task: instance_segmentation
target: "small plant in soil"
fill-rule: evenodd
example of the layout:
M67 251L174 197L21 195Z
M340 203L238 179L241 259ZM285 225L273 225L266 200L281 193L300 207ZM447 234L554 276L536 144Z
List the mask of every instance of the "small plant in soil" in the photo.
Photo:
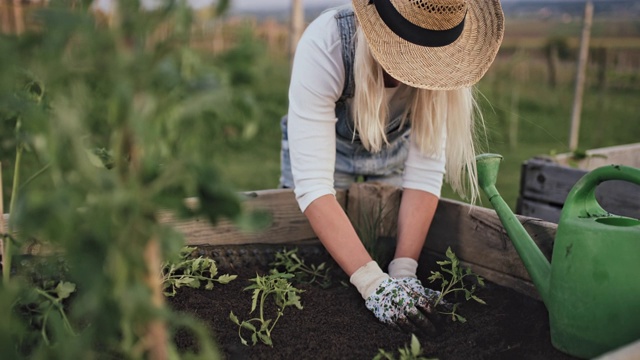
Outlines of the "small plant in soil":
M399 355L398 360L435 360L423 356L423 350L416 336L412 334L410 347L399 348L398 351ZM395 355L384 350L380 348L378 354L372 360L396 360Z
M236 315L231 311L229 316L231 321L238 325L238 333L243 345L248 345L248 341L242 336L242 328L251 332L251 339L252 345L256 345L259 340L266 345L273 346L271 335L274 328L278 321L284 313L285 307L294 306L299 309L303 309L299 295L303 291L294 287L289 281L295 275L286 273L272 272L268 275L262 276L258 275L250 281L255 283L247 287L243 290L253 290L251 312L252 314L257 308L259 311L259 316L241 322ZM270 299L276 307L276 315L275 319L267 319L267 308Z
M441 281L441 286L440 295L436 301L436 307L443 302L444 297L448 295L452 295L456 296L460 293L464 293L465 301L474 300L479 303L486 304L485 301L475 295L478 286L484 286L484 282L483 278L476 274L470 269L461 267L458 259L454 252L448 246L446 253L447 260L439 261L435 262L440 266L441 271L431 271L431 276L428 278L430 282ZM466 322L466 319L457 312L459 304L458 302L451 302L450 306L446 306L447 310L439 312L451 316L452 321Z
M312 264L308 265L298 254L298 249L296 248L289 250L285 248L275 254L275 260L269 265L275 268L271 272L276 272L280 269L284 269L284 272L294 275L294 279L299 283L312 284L316 284L323 288L328 288L333 283L330 275L331 267L324 262L323 262L318 265Z
M205 283L204 289L208 290L212 290L215 282L222 284L226 284L237 278L237 275L232 275L226 274L218 276L218 269L215 260L201 257L192 258L191 255L196 248L192 247L185 247L180 251L179 258L175 261L166 261L163 265L162 269L163 287L163 292L165 296L175 296L177 289L183 286L194 288L200 288L203 282Z

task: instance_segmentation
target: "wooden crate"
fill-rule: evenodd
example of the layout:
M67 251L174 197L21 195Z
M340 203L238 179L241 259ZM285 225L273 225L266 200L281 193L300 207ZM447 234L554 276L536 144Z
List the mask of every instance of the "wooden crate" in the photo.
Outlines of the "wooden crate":
M568 194L577 181L590 171L602 166L613 164L630 166L640 168L640 143L627 145L588 150L585 158L578 160L574 159L570 154L564 154L553 157L535 157L522 164L520 192L516 208L517 213L525 216L538 218L550 222L557 223L560 217L561 210ZM607 181L598 186L596 190L596 197L604 209L612 213L640 219L640 185L622 181Z

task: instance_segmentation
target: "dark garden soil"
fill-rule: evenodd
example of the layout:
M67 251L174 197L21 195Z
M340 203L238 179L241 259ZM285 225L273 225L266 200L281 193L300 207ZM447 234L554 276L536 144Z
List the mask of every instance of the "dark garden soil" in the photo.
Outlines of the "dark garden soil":
M231 265L223 271L238 275L237 279L225 285L217 285L210 291L197 289L181 288L176 296L167 300L174 310L194 315L208 326L216 339L216 343L227 359L347 359L351 360L364 359L371 360L381 348L398 358L397 349L409 345L412 336L379 323L365 307L364 302L354 287L340 284L348 279L336 270L334 285L327 289L311 285L299 284L295 286L306 291L301 294L303 309L287 308L272 333L273 347L259 343L254 346L243 346L238 335L238 327L228 319L231 310L242 320L250 319L251 292L242 290L251 283L247 280L254 277L257 271L263 275L269 268L257 264L238 266ZM465 302L460 305L459 313L468 319L466 323L448 321L440 326L440 333L435 337L418 336L426 357L444 360L465 359L575 359L554 349L550 342L548 314L543 303L501 286L488 283L476 293L488 304L484 305L474 302ZM193 349L197 346L186 331L177 331L176 341L180 349ZM429 266L421 266L420 278L426 286L437 287L427 281Z

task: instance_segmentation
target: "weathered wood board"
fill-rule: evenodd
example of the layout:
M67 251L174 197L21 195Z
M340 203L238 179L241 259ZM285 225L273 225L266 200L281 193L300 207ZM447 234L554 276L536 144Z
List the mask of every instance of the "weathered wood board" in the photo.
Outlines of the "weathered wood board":
M575 162L567 155L563 155L553 158L534 158L525 162L522 167L520 193L516 208L516 212L523 215L557 223L560 217L562 207L570 191L578 180L592 170L602 166L616 164L640 168L640 144L633 144L624 146L591 150L586 153L591 154L586 158ZM607 181L596 187L596 198L604 209L614 214L636 218L640 218L640 185L622 181Z
M577 168L589 171L605 165L614 164L620 164L640 168L640 143L629 144L588 150L585 151L585 156L580 159L575 159L570 153L560 154L553 157L553 161L560 165Z
M463 263L480 275L491 281L537 298L538 295L521 260L493 210L441 198L423 250L425 255L429 253L443 255L450 246ZM189 245L213 246L220 245L265 244L282 245L305 242L319 242L303 214L300 212L291 190L256 191L246 201L248 208L257 208L271 212L274 220L270 227L261 232L251 233L242 232L229 222L223 222L214 227L201 220L178 221L168 213L163 213L162 221L172 225L184 233ZM383 236L395 236L397 215L402 189L382 185L381 184L356 184L347 191L340 191L337 196L352 221L369 217L376 217L383 213L383 219L378 230ZM536 219L517 216L546 256L550 258L557 225Z
M282 190L266 190L244 193L245 201L243 202L245 210L253 210L264 211L269 214L271 223L269 227L260 231L250 232L239 229L235 224L228 220L222 220L213 227L206 219L200 218L185 220L177 218L167 211L162 211L158 215L161 222L171 225L185 235L186 244L191 246L206 245L233 245L256 244L282 244L307 241L317 241L317 238L306 218L299 208L292 190L280 189ZM336 196L342 207L346 209L346 191L338 191Z

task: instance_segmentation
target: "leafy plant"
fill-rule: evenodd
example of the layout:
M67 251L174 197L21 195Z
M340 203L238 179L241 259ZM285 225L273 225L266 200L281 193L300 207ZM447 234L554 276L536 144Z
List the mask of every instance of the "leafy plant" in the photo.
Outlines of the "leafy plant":
M436 307L441 303L445 296L463 293L466 301L473 300L484 305L486 302L475 295L478 286L484 286L484 282L483 278L476 274L470 269L461 267L459 260L453 251L448 246L446 253L447 260L437 262L442 272L438 271L431 271L431 275L428 279L432 283L437 280L441 280L441 287L440 294L436 302ZM466 319L457 312L459 303L455 302L450 306L450 310L440 311L443 314L450 315L453 321L466 322Z
M256 317L241 322L236 315L231 311L229 316L231 321L238 325L238 334L243 345L248 345L248 341L242 336L242 328L251 332L251 339L252 345L256 345L259 340L263 343L269 346L273 346L273 342L271 336L273 330L278 321L284 313L285 308L293 306L299 309L303 308L298 295L304 291L291 286L293 285L288 281L295 275L285 273L273 272L268 275L262 276L258 275L254 278L249 280L255 283L245 288L245 290L253 290L251 312L252 314L257 308L260 314ZM270 298L275 306L275 319L267 319L267 303Z
M332 281L330 274L331 267L327 266L325 262L323 262L318 265L313 264L307 265L303 259L298 256L298 249L296 248L289 250L285 248L275 254L275 260L269 265L275 267L274 271L278 271L277 268L284 268L284 272L294 274L295 280L301 283L312 284L316 284L323 288L331 287Z
M188 316L175 316L165 304L160 273L164 259L173 257L183 246L183 234L160 222L158 211L167 210L182 218L198 216L213 222L223 218L239 221L244 217L236 191L223 181L209 154L225 151L225 138L212 123L236 113L233 87L223 60L214 65L190 46L192 11L184 1L159 1L156 8L142 11L140 1L119 1L109 27L97 23L87 1L53 0L32 13L38 25L21 36L3 35L0 39L0 122L3 128L16 128L15 141L3 138L0 146L14 154L14 181L11 192L10 227L4 239L14 238L17 244L33 239L48 242L64 256L69 266L68 278L60 288L38 288L12 274L11 264L4 264L0 303L7 313L0 327L0 354L10 359L175 358L182 356L173 346L169 326L189 327L198 338L198 358L214 359L219 357L206 328ZM61 306L69 301L69 281L77 285L71 308L63 313ZM31 328L45 320L45 338L32 336ZM32 319L22 316L17 304L26 304ZM27 156L37 166L19 171ZM196 197L198 206L186 206L184 198ZM24 73L37 80L24 86ZM69 336L69 328L76 329L78 336ZM21 346L21 339L30 339L29 346ZM33 174L24 181L16 175ZM218 10L229 1L219 1ZM249 96L249 89L243 89L242 94ZM37 174L39 181L30 181Z
M67 332L65 336L77 336L68 318L65 308L64 301L68 299L76 290L76 284L69 282L61 281L57 282L49 280L43 282L42 286L29 288L24 296L19 299L19 303L16 304L17 311L27 320L30 328L37 329L42 339L47 345L51 345L49 330L53 326L61 324L63 329Z
M237 275L230 275L226 274L218 276L218 271L215 260L201 257L191 258L190 255L197 248L191 247L184 247L180 252L179 260L175 261L166 261L163 265L162 269L163 285L163 293L167 296L174 296L179 288L183 286L194 288L199 288L205 281L205 290L212 290L215 282L222 284L226 284L237 278Z
M398 351L399 355L398 360L436 360L432 358L423 357L423 350L416 336L412 333L410 347L399 348ZM372 360L396 360L395 355L386 351L380 348L378 354Z

